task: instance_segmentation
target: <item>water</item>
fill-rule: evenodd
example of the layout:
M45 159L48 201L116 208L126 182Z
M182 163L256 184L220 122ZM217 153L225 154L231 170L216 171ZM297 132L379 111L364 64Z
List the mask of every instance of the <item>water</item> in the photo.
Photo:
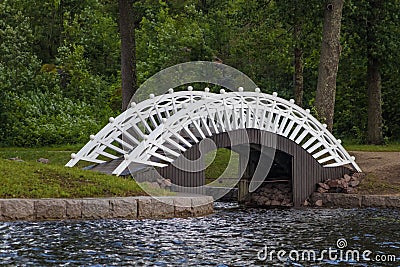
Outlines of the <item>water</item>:
M225 208L217 210L216 214L200 218L156 220L108 220L86 221L30 222L0 223L0 263L5 265L32 266L83 266L251 266L275 266L323 266L400 266L400 211L383 209L307 209L303 210L293 209L281 210ZM319 254L325 249L336 248L338 238L345 238L348 245L341 250L345 253L347 249L363 251L369 249L372 253L370 257L396 255L396 262L368 262L362 259L356 260L340 258L338 249L336 260L325 256L322 260L312 261L292 256L293 260L286 259L290 250L312 250ZM286 257L282 257L283 262L274 254L272 258L265 257L266 248L268 256L272 250L283 250L287 252Z

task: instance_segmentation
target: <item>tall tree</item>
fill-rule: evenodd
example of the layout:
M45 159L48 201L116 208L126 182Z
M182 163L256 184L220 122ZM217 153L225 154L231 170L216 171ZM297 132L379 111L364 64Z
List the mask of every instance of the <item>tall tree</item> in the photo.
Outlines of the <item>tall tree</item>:
M382 128L383 124L382 113L381 80L380 68L380 64L378 59L374 57L369 55L367 71L367 81L368 103L368 132L367 139L369 143L378 145L383 143L383 135Z
M281 44L274 44L289 47L291 63L290 72L293 73L293 84L289 84L293 88L293 92L288 97L294 95L295 103L301 107L308 99L308 95L304 93L305 88L309 88L316 77L315 70L318 66L318 58L315 57L315 48L320 42L322 27L318 27L322 22L321 5L320 0L287 0L283 1L276 1L276 9L271 11L273 19L278 22L275 28L281 24L288 34L287 40L281 40ZM303 100L305 95L306 101Z
M374 46L378 42L378 38L376 30L379 23L383 7L383 0L371 0L369 3L369 9L367 21L367 57L368 61L367 76L368 108L367 141L372 144L383 144L383 135L382 128L383 124L382 113L381 81L380 64L380 60L377 52Z
M122 87L122 111L126 110L132 97L137 89L136 59L135 40L135 22L136 22L134 9L133 8L134 0L119 0L119 24L121 39L121 65Z
M327 0L325 7L323 33L323 35L318 73L318 79L315 102L315 106L320 120L327 124L328 131L332 131L333 127L333 122L336 86L336 80L341 49L340 42L340 35L342 12L344 0Z
M295 4L295 10L294 33L294 40L295 44L294 49L294 89L295 103L300 106L302 106L304 90L304 76L303 71L304 73L303 54L303 49L300 41L301 41L303 23L301 19L301 14L299 14L299 8Z

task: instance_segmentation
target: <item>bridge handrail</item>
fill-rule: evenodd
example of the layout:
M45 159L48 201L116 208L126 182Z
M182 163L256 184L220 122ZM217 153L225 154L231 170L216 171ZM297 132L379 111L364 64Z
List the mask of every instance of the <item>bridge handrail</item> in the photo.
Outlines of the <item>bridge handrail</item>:
M220 111L229 111L228 106L234 107L229 110L234 111L236 105L242 105L242 113L244 102L255 117L257 110L262 110L265 115L270 104L268 116L272 119L274 112L277 116L290 115L291 122L284 121L287 129L281 128L276 124L272 132L282 135L287 136L295 126L296 135L294 131L289 138L299 144L305 136L309 134L326 148L314 154L317 158L329 152L330 156L319 160L321 164L334 160L336 162L327 164L324 166L338 166L347 164L351 164L357 171L361 171L353 159L342 146L340 140L336 140L326 127L313 117L308 110L304 110L295 104L292 100L288 101L278 97L276 94L270 95L257 92L234 92L219 94L211 94L207 92L200 92L203 96L201 100L191 104L190 108L184 107L159 126L147 136L145 141L124 156L126 160L113 172L116 174L120 173L121 169L125 169L131 162L137 160L142 163L146 161L149 165L153 164L148 160L162 144L166 140L173 134L176 134L190 124L197 121L192 118L197 117L201 119L205 115L210 117L209 109L215 102L217 106L213 115ZM286 106L286 111L282 114L279 109L276 109L277 104ZM317 144L308 149L309 153L313 152L321 145ZM245 98L251 98L257 105L249 105ZM296 134L304 127L302 139ZM178 127L171 130L171 126L178 123ZM271 101L263 104L259 99ZM253 125L257 125L257 120L254 118ZM168 161L168 157L163 156L163 159ZM236 102L231 101L236 98L238 98ZM310 129L305 129L305 124ZM184 102L178 104L184 106ZM261 103L262 109L258 109ZM265 117L260 119L265 121ZM194 138L195 143L197 138ZM312 145L312 142L307 145ZM145 151L149 152L146 155ZM238 129L241 127L234 127Z

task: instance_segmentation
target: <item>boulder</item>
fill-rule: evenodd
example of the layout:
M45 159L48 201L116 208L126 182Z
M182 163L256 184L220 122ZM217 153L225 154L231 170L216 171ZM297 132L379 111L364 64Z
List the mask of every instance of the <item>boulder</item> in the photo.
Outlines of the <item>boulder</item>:
M329 191L321 187L320 187L316 190L320 193L325 193Z
M328 184L320 182L320 183L317 184L322 188L326 190L329 190L330 188L330 186Z
M323 206L323 201L320 199L316 201L315 204L315 205L319 207Z
M194 212L192 209L192 203L190 198L182 197L176 197L175 199L174 197L175 215L175 216L180 217L188 217L193 216Z
M346 188L346 193L349 194L353 194L357 193L357 189L353 187L350 187Z
M272 200L270 205L273 206L280 206L281 204L281 202L277 200Z
M50 160L46 158L39 158L37 161L37 162L45 164L49 164L50 162Z
M173 198L163 198L159 200L155 198L138 198L138 213L137 215L139 219L146 218L170 218L174 217L174 202Z
M166 179L165 178L164 183L166 187L171 187L172 185L172 183L170 179Z
M328 180L325 182L330 188L335 187L333 188L339 187L339 184L337 179L333 180Z
M192 210L194 216L204 216L213 213L213 202L211 202L201 205L193 205ZM193 199L192 200L193 202Z

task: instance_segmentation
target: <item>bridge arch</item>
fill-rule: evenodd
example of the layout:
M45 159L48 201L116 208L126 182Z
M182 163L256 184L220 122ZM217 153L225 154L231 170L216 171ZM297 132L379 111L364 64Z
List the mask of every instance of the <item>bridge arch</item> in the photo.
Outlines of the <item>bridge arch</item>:
M255 130L268 133L277 140L286 140L291 143L293 147L301 148L301 157L306 158L312 157L321 167L327 170L348 165L356 171L361 171L354 158L350 156L337 139L316 119L311 115L309 110L305 110L295 104L293 100L288 101L279 97L275 93L271 95L263 93L257 88L254 92L244 91L240 87L238 92L226 92L222 89L220 94L210 93L207 87L204 91L195 91L189 86L187 91L174 92L171 88L167 94L158 96L150 95L150 98L139 103L132 103L131 107L114 119L110 118L109 123L95 135L90 135L90 141L77 153L71 155L71 160L65 165L71 167L81 160L99 164L110 160L114 162L111 172L116 175L120 175L129 167L133 168L143 166L166 167L170 165L190 148L207 138L221 134L241 130ZM296 153L300 155L299 148Z

